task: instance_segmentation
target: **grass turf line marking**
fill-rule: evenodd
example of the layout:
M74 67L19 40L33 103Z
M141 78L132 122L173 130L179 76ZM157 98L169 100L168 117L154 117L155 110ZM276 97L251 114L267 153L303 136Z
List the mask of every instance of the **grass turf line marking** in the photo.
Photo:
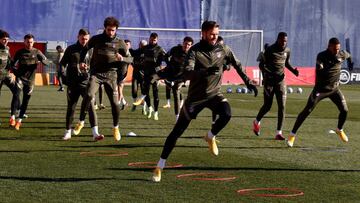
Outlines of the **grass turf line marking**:
M233 180L237 178L236 176L230 176L228 174L218 173L193 173L191 174L182 174L175 176L178 178L183 178L192 177L189 179L193 180L197 180L212 181L229 181ZM218 177L220 176L228 176L230 177ZM214 176L216 177L211 177Z
M128 166L138 167L149 168L155 168L157 166L157 162L130 162L132 163L128 163ZM183 164L173 163L169 163L164 167L167 168L176 168L183 167Z
M237 193L241 195L245 195L261 197L269 197L282 198L291 197L300 196L304 195L304 192L300 191L302 190L287 188L254 188L250 189L243 189L237 190ZM285 194L273 194L259 193L261 194L253 193L257 191L280 191L291 192L293 193Z
M80 152L80 155L85 156L97 156L112 157L127 156L128 154L128 152L111 151L102 150L100 151L92 151Z

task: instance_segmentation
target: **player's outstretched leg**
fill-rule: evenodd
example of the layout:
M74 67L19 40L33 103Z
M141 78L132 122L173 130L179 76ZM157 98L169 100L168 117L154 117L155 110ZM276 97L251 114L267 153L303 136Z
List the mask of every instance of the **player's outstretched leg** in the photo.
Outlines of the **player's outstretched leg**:
M153 172L152 181L156 182L160 182L161 180L161 174L165 166L166 162L166 160L169 156L176 144L177 140L183 133L190 123L191 120L188 120L183 111L182 111L178 120L173 129L169 135L166 140L159 160L157 166Z

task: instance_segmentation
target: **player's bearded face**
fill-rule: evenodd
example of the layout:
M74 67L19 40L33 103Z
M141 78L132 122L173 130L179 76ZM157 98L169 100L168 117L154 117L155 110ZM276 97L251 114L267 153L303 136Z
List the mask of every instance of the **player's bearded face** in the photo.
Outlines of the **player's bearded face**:
M188 52L192 45L192 42L186 41L184 42L183 43L183 50L186 52Z
M27 38L26 40L25 38L24 45L25 43L25 48L28 49L32 49L34 44L34 39L32 38Z
M340 44L329 44L328 48L330 52L334 55L337 55L339 52L341 47Z
M219 28L217 27L214 28L207 31L202 32L203 39L209 43L211 45L215 45L217 41L219 34Z
M80 44L80 45L85 46L89 40L90 36L91 35L80 35L78 36L78 40Z
M288 41L287 37L282 37L278 39L277 42L280 47L284 49L287 45L287 39Z
M106 35L107 35L111 38L113 38L115 36L117 28L116 26L107 26L105 29L105 31Z
M149 40L149 44L152 45L156 45L158 41L158 38L152 37L150 37Z

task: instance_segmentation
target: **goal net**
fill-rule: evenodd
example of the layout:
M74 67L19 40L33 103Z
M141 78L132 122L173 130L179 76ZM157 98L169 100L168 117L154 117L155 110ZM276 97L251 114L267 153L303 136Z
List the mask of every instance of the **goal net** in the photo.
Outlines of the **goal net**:
M247 73L250 78L261 84L261 75L258 69L258 63L256 60L263 47L263 30L220 30L220 34L223 38L225 43L231 48L235 55L241 62L244 68L246 68ZM132 48L137 50L140 40L148 40L151 33L155 32L159 35L158 44L166 50L164 51L169 51L172 47L182 43L184 36L191 36L196 44L201 38L201 29L180 29L158 28L142 28L120 27L117 34L123 39L129 39L132 43ZM236 81L224 78L225 83L235 84L241 83ZM223 76L225 77L232 74L227 73ZM240 81L239 77L235 76L236 79ZM99 34L104 30L98 30Z

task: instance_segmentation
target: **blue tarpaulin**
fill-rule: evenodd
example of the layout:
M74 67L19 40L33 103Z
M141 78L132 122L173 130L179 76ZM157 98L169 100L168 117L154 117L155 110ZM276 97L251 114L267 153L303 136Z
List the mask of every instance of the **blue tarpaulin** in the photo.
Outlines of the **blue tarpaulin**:
M26 33L32 33L36 36L36 40L45 41L74 41L79 28L85 27L89 29L91 33L95 34L97 30L102 28L104 18L108 16L115 16L120 20L121 26L127 27L162 28L199 28L201 21L206 19L219 21L222 29L249 29L264 30L265 43L273 43L278 32L283 31L288 32L289 46L292 50L292 63L296 66L314 66L316 54L326 48L328 39L332 37L339 37L344 48L349 48L353 56L356 66L359 66L360 42L360 28L359 24L360 18L358 11L360 7L360 1L356 0L245 0L108 0L2 0L0 10L0 28L7 30L13 39L21 40ZM255 61L247 64L256 63Z
M360 54L360 25L359 27L360 17L359 13L360 5L360 0L258 0L204 0L202 3L202 20L214 20L220 23L222 29L257 29L264 30L264 43L274 43L278 32L283 31L288 32L288 42L292 52L291 60L294 66L314 66L317 53L327 48L328 40L332 37L336 37L340 39L343 49L349 48L354 58L356 67L360 65L358 57Z
M128 27L150 27L173 28L199 28L200 22L200 1L184 0L173 0L169 1L165 0L2 0L0 8L0 28L7 30L13 39L17 40L21 40L26 33L33 33L37 40L46 41L63 41L75 39L80 28L85 27L89 29L92 34L95 34L97 30L103 28L103 21L106 16L114 16L119 19L121 26Z

